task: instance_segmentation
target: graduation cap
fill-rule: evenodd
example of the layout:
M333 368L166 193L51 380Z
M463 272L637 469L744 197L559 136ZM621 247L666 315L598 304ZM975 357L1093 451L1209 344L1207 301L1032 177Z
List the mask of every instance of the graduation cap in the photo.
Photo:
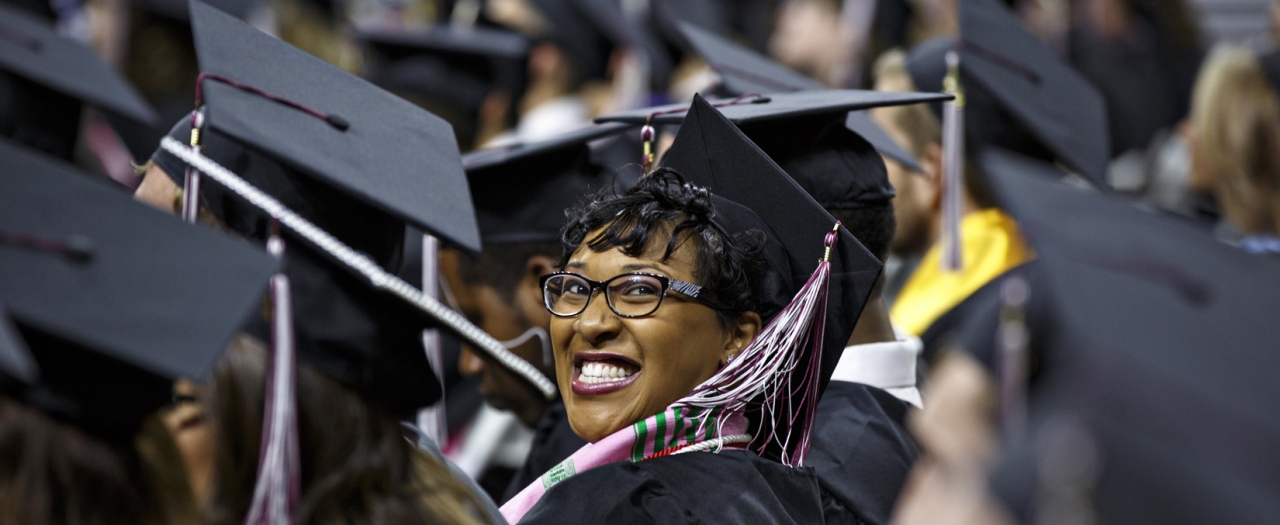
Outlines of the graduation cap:
M6 74L0 75L0 81L8 93L0 110L0 133L12 140L20 142L65 159L70 159L79 129L80 101L114 114L144 124L153 124L156 118L154 111L126 81L83 44L61 35L47 22L12 6L0 4L0 69Z
M1274 446L1280 438L1280 385L1273 379L1280 357L1274 350L1280 331L1272 314L1280 308L1280 265L1274 258L1249 254L1218 241L1208 231L1170 217L1142 210L1119 198L1079 189L1051 180L1052 166L1008 152L988 151L979 158L1000 198L1018 219L1036 250L1058 312L1060 351L1049 356L1043 381L1033 402L1033 420L1044 421L1026 442L1037 449L1001 468L992 484L1021 505L1035 498L1038 508L1063 508L1056 503L1046 506L1044 496L1083 495L1084 510L1109 523L1217 522L1261 522L1280 515ZM1084 444L1096 460L1081 468L1080 446L1054 451L1049 444ZM1061 437L1064 420L1073 423L1065 442Z
M946 99L949 95L934 93L901 93L854 90L824 90L783 93L752 97L745 96L720 106L720 114L735 124L819 202L828 209L850 209L889 201L894 195L882 160L869 143L845 127L847 116L850 111L875 107L917 103ZM599 122L616 122L666 124L680 123L685 117L685 105L673 105L627 112L598 118Z
M203 80L200 84L206 129L251 146L284 164L472 253L480 248L475 223L466 219L472 212L452 131L443 120L365 81L258 30L210 6L192 0L191 17Z
M827 89L822 84L749 49L740 46L709 31L685 22L679 22L680 29L693 48L720 76L720 91L729 96L739 96L751 93L771 93L822 90ZM893 139L863 111L849 112L845 125L875 147L877 151L916 172L923 172L916 158Z
M476 110L492 88L502 86L515 90L519 88L531 43L525 36L509 31L480 27L464 27L449 25L438 25L420 30L367 30L360 33L360 39L370 44L381 62L370 74L375 83L388 89L420 93L424 96L460 104L469 109Z
M801 187L723 115L698 95L662 165L676 170L690 182L707 188L717 199L714 221L730 235L759 229L765 236L764 254L769 266L759 294L760 313L768 326L772 324L779 312L791 307L824 259L824 240L837 222ZM789 382L802 383L800 375L817 372L808 379L816 394L824 390L874 284L883 266L843 227L834 234L838 239L831 253L824 318L811 321L825 328L817 345L821 355L800 355ZM806 432L803 422L779 432L798 437ZM816 397L807 400L791 399L790 403L818 402ZM772 337L767 327L757 339ZM782 454L782 450L769 449L765 451ZM795 446L802 439L795 438L790 442ZM794 459L796 451L784 451ZM800 397L798 390L787 390Z
M609 64L610 55L615 47L626 46L634 36L625 21L625 14L614 0L528 0L532 7L546 19L550 26L546 35L538 35L558 45L575 65L581 79L598 79L605 78Z
M0 298L19 337L0 339L0 374L10 380L9 396L106 439L131 439L144 418L171 400L172 382L179 378L202 379L248 315L259 308L269 275L275 271L278 263L263 252L209 230L197 228L131 200L127 194L101 180L93 180L56 161L8 143L0 142L0 164L7 175L0 177ZM12 351L15 338L29 349L25 366L21 350Z
M463 156L462 162L467 171L472 195L474 199L483 243L487 245L493 244L558 241L566 220L565 210L577 204L581 198L608 183L608 170L592 162L589 142L626 131L634 126L614 123L593 126L567 133L552 139L472 152Z
M202 67L212 76L204 76L204 132L200 134L206 156L193 155L184 145L192 118L179 123L153 158L171 177L179 178L190 161L209 177L222 182L199 192L205 206L237 234L261 242L268 242L272 221L280 221L287 237L304 242L290 243L284 262L295 295L298 356L372 401L399 414L434 402L441 392L421 349L420 330L436 322L503 362L520 360L472 324L394 276L401 262L406 222L472 254L479 251L479 237L456 145L447 124L429 113L205 5L192 2L192 20ZM555 387L529 366L523 374L551 396Z
M1110 140L1104 99L1095 87L1027 29L1009 8L996 0L962 0L960 7L960 36L959 40L943 38L922 43L910 52L906 66L918 90L940 91L947 72L945 55L953 49L959 52L959 75L965 91L966 142L976 145L992 145L1043 158L1052 156L1087 178L1098 188L1107 188L1106 171L1110 156Z

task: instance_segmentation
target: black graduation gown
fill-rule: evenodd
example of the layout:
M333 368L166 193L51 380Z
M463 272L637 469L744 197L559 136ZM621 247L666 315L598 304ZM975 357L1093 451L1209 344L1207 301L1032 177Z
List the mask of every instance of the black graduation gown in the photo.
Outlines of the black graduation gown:
M996 342L1002 306L998 293L1006 279L1017 276L1025 279L1032 291L1023 313L1026 325L1032 334L1027 350L1029 384L1035 384L1044 368L1053 366L1050 362L1061 352L1059 345L1071 345L1060 331L1052 295L1054 291L1038 261L1034 260L1010 270L978 290L948 316L952 316L945 333L939 330L934 340L936 347L954 344L989 370L995 378L999 369Z
M1034 260L1010 269L992 279L935 320L920 336L922 343L922 357L926 363L933 363L944 346L954 342L976 322L987 322L991 327L991 333L994 337L995 322L999 316L992 317L999 309L999 291L1005 278L1014 275L1022 275L1031 280ZM985 363L987 356L979 356Z
M909 404L878 388L846 381L831 381L818 405L813 439L806 464L816 472L821 486L862 522L877 525L888 524L896 500L919 453L918 447L903 425Z
M644 523L679 524L794 524L859 523L851 514L841 511L841 506L821 489L816 475L811 468L791 468L747 451L727 450L717 454L698 452L675 455L633 463L624 461L603 466L575 475L550 489L519 523L524 524L621 524Z
M562 400L558 400L545 410L535 429L535 434L528 457L523 465L516 473L503 494L502 502L508 501L531 483L535 481L544 473L587 444L584 440L574 433L567 418L567 413Z

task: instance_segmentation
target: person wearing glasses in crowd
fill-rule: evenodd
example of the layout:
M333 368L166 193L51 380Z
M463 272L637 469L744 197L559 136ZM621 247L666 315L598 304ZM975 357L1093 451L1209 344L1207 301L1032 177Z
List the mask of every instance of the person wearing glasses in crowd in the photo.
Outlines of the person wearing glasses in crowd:
M526 487L501 509L508 521L524 523L596 523L604 521L679 523L799 523L855 521L852 513L823 492L812 470L802 469L819 394L880 271L880 264L846 230L831 231L836 222L721 113L698 97L662 165L625 192L603 191L571 211L564 231L561 270L541 278L560 390L573 431L590 443ZM820 263L825 238L830 263Z

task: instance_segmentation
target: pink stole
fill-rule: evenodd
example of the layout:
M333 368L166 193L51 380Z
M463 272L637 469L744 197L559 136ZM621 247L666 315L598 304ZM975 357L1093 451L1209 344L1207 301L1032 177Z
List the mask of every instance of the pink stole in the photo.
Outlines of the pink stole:
M549 470L501 507L500 512L509 523L516 524L552 486L574 475L600 466L625 460L636 462L659 455L664 455L691 445L720 437L746 433L747 420L741 413L731 412L718 419L723 411L713 410L706 418L688 417L696 411L686 407L675 407L655 415L612 434L597 442L587 444L562 462Z

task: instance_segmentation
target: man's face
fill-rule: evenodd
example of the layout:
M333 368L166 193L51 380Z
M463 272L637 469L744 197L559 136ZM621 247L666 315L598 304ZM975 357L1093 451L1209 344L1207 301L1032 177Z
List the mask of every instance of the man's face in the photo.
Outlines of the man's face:
M922 253L932 244L932 231L933 212L937 198L936 178L938 174L930 155L925 155L920 162L926 173L915 173L895 160L884 157L888 178L896 193L893 204L896 226L894 237L890 247L892 253L900 255L910 255ZM877 108L871 112L873 118L898 144L909 144L906 133L897 126L894 114L900 108Z
M536 256L531 258L526 277L521 279L514 290L504 292L488 285L467 283L462 279L459 264L468 264L458 252L447 250L441 254L441 270L456 302L456 307L472 322L499 341L508 341L518 338L531 328L537 326L545 330L550 317L542 305L537 273L542 266L549 268L554 261ZM513 412L530 426L534 426L548 404L543 395L526 381L492 360L487 355L463 344L458 366L461 373L468 376L481 376L479 391L489 404L499 409ZM510 349L513 353L532 364L554 381L554 368L545 362L543 338L534 336Z

